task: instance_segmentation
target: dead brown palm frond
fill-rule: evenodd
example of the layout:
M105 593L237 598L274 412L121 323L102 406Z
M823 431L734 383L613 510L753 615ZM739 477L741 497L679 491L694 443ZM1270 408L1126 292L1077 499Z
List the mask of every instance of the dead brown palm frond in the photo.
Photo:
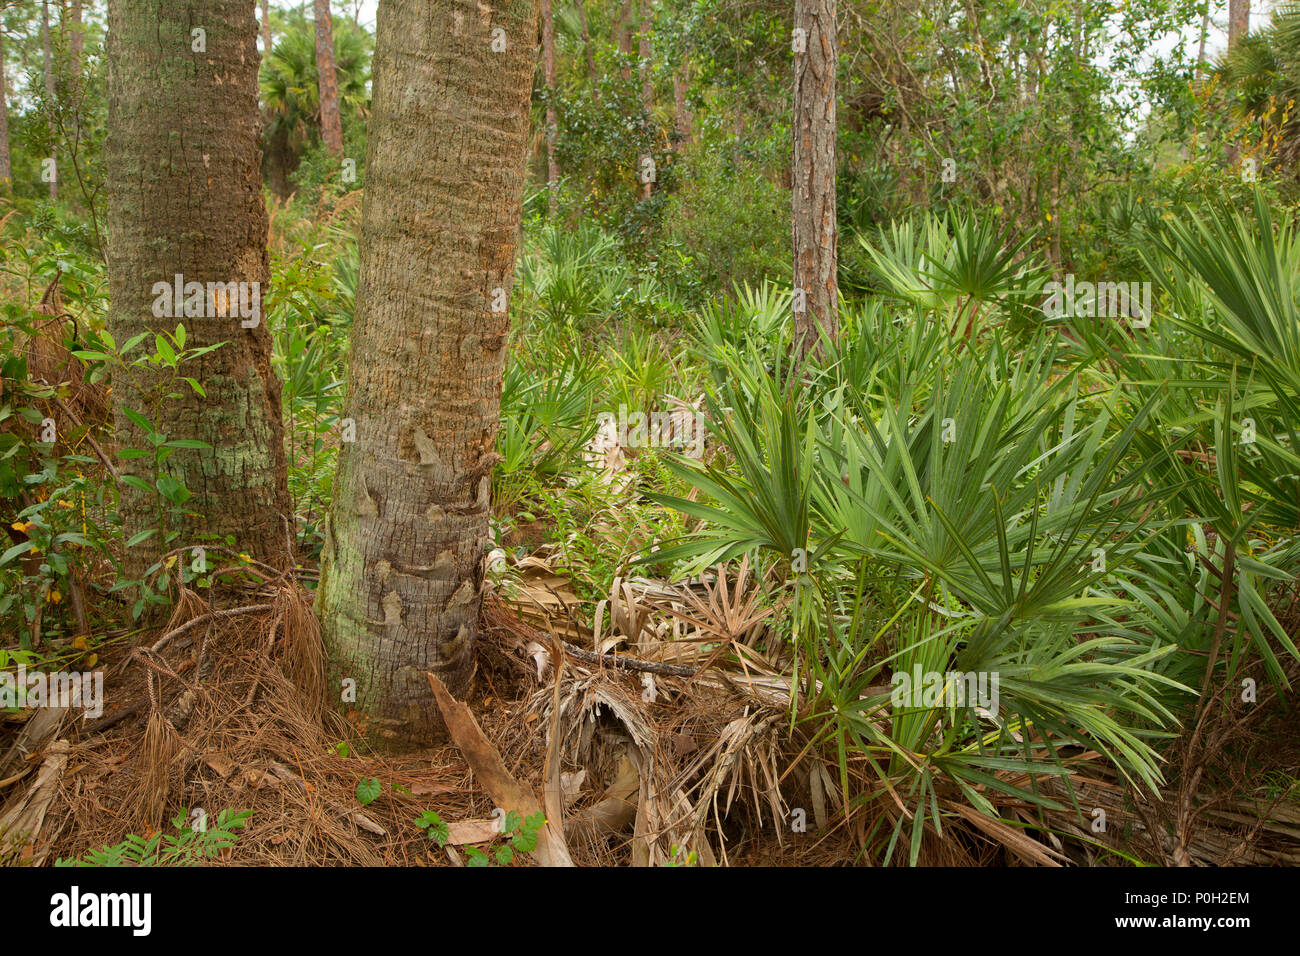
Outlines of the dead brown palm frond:
M784 602L777 602L760 609L759 605L765 596L759 587L755 587L745 593L750 572L747 554L742 559L732 587L728 587L728 574L724 565L718 564L714 584L704 584L705 594L702 598L692 588L682 588L679 592L681 600L695 612L693 616L671 607L669 611L674 617L695 628L701 636L693 639L699 641L709 641L711 636L727 644L735 643L751 645L762 632L761 624L782 606Z

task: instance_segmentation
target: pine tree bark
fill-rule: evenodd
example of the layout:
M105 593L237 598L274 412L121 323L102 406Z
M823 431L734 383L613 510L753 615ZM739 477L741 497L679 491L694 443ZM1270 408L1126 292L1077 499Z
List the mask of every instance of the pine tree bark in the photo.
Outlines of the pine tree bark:
M244 552L275 567L288 560L288 503L279 382L271 368L271 343L264 315L253 317L254 291L264 303L269 275L267 248L268 222L260 184L257 23L242 0L110 0L108 7L108 136L107 140L109 328L119 346L140 332L186 330L187 348L227 343L181 366L181 373L198 380L206 394L200 398L186 383L177 382L172 399L156 400L157 380L142 373L115 376L112 393L119 447L150 448L147 438L124 414L127 409L144 414L169 438L205 441L211 450L178 450L165 465L192 493L175 547L192 547L231 534ZM174 284L176 276L205 285L199 315L158 318L154 311L171 311L156 292L155 283ZM153 497L124 485L120 488L125 537L161 524ZM207 289L207 283L247 283L250 316L245 319L228 296ZM126 574L137 578L156 556L142 546L127 550ZM152 483L155 477L139 459L119 462L120 471Z
M69 42L69 66L66 79L73 110L71 118L71 149L74 161L81 144L83 101L82 90L82 55L84 47L84 38L82 18L82 0L72 0L70 11L71 18Z
M837 42L835 0L795 0L796 42L802 33L804 52L795 51L793 174L792 212L795 303L794 323L796 343L802 355L818 346L818 328L833 338L838 334L837 295L836 136Z
M71 56L75 70L80 70L80 60L84 45L84 39L82 21L82 0L71 0L71 16L72 30L69 40Z
M8 129L6 76L4 54L4 32L0 28L0 193L6 192L11 188L12 172L9 131Z
M42 36L44 87L48 108L52 110L56 109L55 94L55 82L53 69L49 11L49 0L42 0ZM52 117L49 121L49 132L51 140L51 150L50 155L52 174L49 179L48 188L49 197L52 202L58 200L58 168L57 127Z
M543 50L544 80L547 96L546 119L547 178L549 201L549 210L553 215L558 205L558 183L559 175L555 152L557 129L557 119L554 103L556 88L556 74L554 48L554 33L551 0L541 0L541 10L543 30Z
M314 0L314 16L321 131L322 140L331 153L341 158L343 153L342 132L331 17L329 0Z
M342 446L323 554L317 605L330 655L331 686L354 690L356 699L342 698L371 739L393 749L426 745L445 734L425 673L436 672L451 692L463 696L471 685L487 538L491 479L508 325L506 306L514 270L529 133L531 87L537 52L538 0L380 0L363 208L361 274L354 322L346 415L355 429L355 442Z

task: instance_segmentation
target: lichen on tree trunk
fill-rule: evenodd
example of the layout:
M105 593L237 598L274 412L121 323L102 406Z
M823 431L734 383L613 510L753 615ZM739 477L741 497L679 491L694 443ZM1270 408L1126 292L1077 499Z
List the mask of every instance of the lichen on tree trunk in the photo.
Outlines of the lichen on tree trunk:
M143 330L171 332L184 323L188 347L227 344L182 366L182 373L201 382L202 398L182 382L174 398L154 400L155 377L141 374L115 375L112 394L119 447L150 448L142 431L123 414L127 408L144 414L171 439L202 440L211 450L178 450L166 464L192 492L175 546L187 547L232 534L247 553L274 566L287 560L286 519L289 515L279 383L270 365L271 343L264 316L250 329L240 317L157 318L154 283L175 281L257 283L264 303L268 286L267 217L260 184L257 24L246 4L233 0L114 0L109 4L107 46L109 106L107 139L109 327L119 345ZM159 523L151 496L123 484L120 507L127 537ZM152 545L127 549L126 572L136 578L156 555ZM155 478L145 460L121 461L120 471L152 483Z

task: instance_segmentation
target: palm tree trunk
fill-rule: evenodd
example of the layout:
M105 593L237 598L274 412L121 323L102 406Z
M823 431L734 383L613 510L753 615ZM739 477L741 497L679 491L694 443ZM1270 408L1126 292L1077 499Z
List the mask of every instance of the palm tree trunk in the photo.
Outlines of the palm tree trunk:
M335 481L317 602L330 657L330 676L356 695L343 698L357 712L371 739L395 748L427 744L445 732L424 674L437 673L453 694L464 695L471 684L488 526L490 490L508 324L505 306L513 275L528 146L531 87L537 48L538 0L380 0L362 224L361 276L354 319L347 410L355 429L355 442L343 446Z
M246 4L232 0L110 0L108 7L108 136L107 140L109 327L119 345L141 332L170 332L183 323L187 349L227 343L182 365L181 372L202 384L203 397L179 380L173 387L139 371L115 376L111 394L120 446L149 449L150 442L124 412L142 413L169 439L205 442L210 450L177 450L165 467L193 493L176 528L183 533L171 547L198 546L230 534L251 557L279 566L289 559L288 503L279 382L271 368L271 340L259 308L268 284L267 219L260 180L256 24ZM128 538L143 530L173 524L152 495L122 485L120 509ZM172 286L177 277L203 286L177 317L173 299L155 286ZM127 549L126 575L136 578L157 556L140 547ZM207 283L243 283L249 309L235 309L235 297L208 288ZM120 471L151 483L155 477L139 460L121 461Z
M263 61L268 57L272 49L272 38L271 23L269 11L269 0L262 0L261 5L261 18L263 49Z
M795 0L795 30L803 30L804 52L795 54L793 176L793 238L795 305L795 338L802 354L817 346L819 327L832 337L838 334L837 294L836 139L836 92L837 48L835 0Z
M343 148L340 111L329 0L314 0L314 12L317 70L319 94L321 133L322 139L328 149L337 157L342 157Z

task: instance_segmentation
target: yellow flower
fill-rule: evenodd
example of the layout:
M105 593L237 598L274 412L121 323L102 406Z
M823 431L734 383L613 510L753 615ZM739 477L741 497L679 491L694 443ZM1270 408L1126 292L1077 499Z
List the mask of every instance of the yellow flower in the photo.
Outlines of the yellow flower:
M47 601L52 604L57 604L61 603L62 597L61 593L56 590L51 590L47 596Z
M243 562L247 563L251 563L251 559L249 555L245 553L240 553L239 557Z
M35 526L33 522L27 521L29 522L15 522L10 526L15 530L25 533Z
M75 507L73 503L67 500L59 499L57 502L58 506L68 509L71 509Z

